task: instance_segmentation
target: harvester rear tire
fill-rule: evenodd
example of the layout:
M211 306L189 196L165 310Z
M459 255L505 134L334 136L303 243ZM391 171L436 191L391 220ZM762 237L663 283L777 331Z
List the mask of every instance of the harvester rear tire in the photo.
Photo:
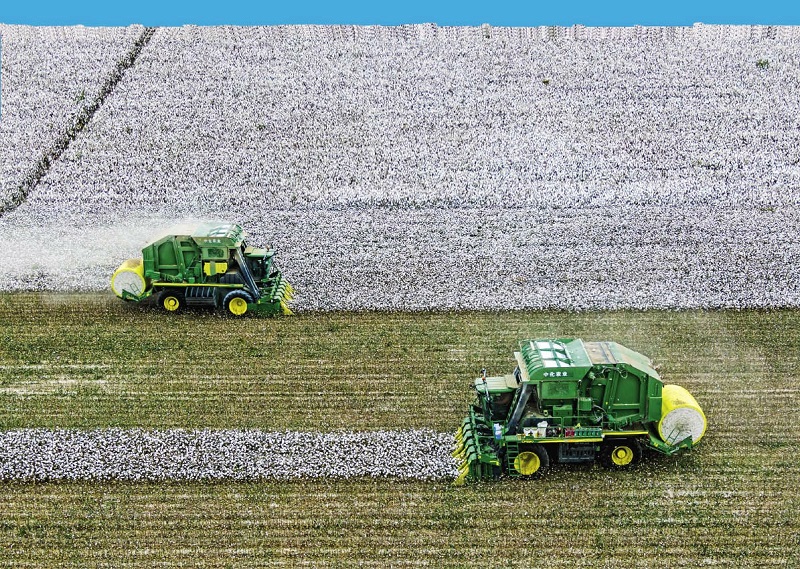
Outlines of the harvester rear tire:
M600 461L603 466L610 469L619 470L630 468L636 465L642 459L642 451L641 444L635 439L609 439L601 445L599 456Z
M185 303L185 299L182 292L171 290L167 290L160 293L158 303L167 313L177 313L183 310Z
M527 478L537 478L543 476L549 468L550 462L549 456L543 445L538 444L521 446L518 456L514 459L513 468L517 475Z
M248 304L253 302L252 297L246 292L239 290L229 292L224 298L223 305L228 314L237 317L243 316L248 311Z

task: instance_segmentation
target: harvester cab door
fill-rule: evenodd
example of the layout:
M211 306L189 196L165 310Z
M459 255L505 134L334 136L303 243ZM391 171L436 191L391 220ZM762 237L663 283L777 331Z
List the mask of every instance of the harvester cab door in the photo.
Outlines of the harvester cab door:
M254 258L248 258L248 262L250 263L250 267L254 277L257 281L261 281L265 278L266 274L264 263L264 259Z

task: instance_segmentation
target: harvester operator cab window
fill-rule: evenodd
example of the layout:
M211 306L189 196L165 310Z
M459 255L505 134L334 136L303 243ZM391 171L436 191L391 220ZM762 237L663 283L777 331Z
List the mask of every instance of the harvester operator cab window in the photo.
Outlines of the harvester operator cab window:
M266 273L266 260L263 258L248 258L248 262L251 268L252 273L257 279L261 279L267 276Z
M509 391L505 393L501 393L494 397L494 399L490 406L492 411L492 419L493 421L506 419L511 405L513 401L514 392Z

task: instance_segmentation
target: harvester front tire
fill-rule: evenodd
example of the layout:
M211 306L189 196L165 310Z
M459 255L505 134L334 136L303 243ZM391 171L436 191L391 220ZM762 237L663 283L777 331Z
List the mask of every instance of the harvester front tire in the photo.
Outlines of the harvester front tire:
M249 303L252 303L252 298L248 293L238 290L229 292L224 298L223 304L228 314L237 317L241 317L247 312Z
M543 445L537 444L520 447L520 451L513 463L513 468L519 476L527 478L537 478L543 476L549 468L550 463L549 456Z
M619 470L630 468L638 464L642 457L642 449L640 443L634 439L614 439L605 441L601 447L599 457L601 464L605 467L610 469Z
M185 303L184 295L180 292L174 291L163 291L159 297L159 304L167 313L177 313L183 310Z

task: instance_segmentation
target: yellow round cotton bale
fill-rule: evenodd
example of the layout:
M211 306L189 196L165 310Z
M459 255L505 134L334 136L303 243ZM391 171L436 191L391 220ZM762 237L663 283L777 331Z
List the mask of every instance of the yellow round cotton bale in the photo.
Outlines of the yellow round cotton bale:
M658 425L658 432L664 442L674 445L691 436L694 445L702 438L707 428L707 421L703 411L692 395L685 389L676 385L665 385L662 392L662 415Z
M141 259L127 259L113 274L111 280L111 286L112 290L118 297L123 298L123 292L138 297L144 293L147 285L144 275L144 270Z

